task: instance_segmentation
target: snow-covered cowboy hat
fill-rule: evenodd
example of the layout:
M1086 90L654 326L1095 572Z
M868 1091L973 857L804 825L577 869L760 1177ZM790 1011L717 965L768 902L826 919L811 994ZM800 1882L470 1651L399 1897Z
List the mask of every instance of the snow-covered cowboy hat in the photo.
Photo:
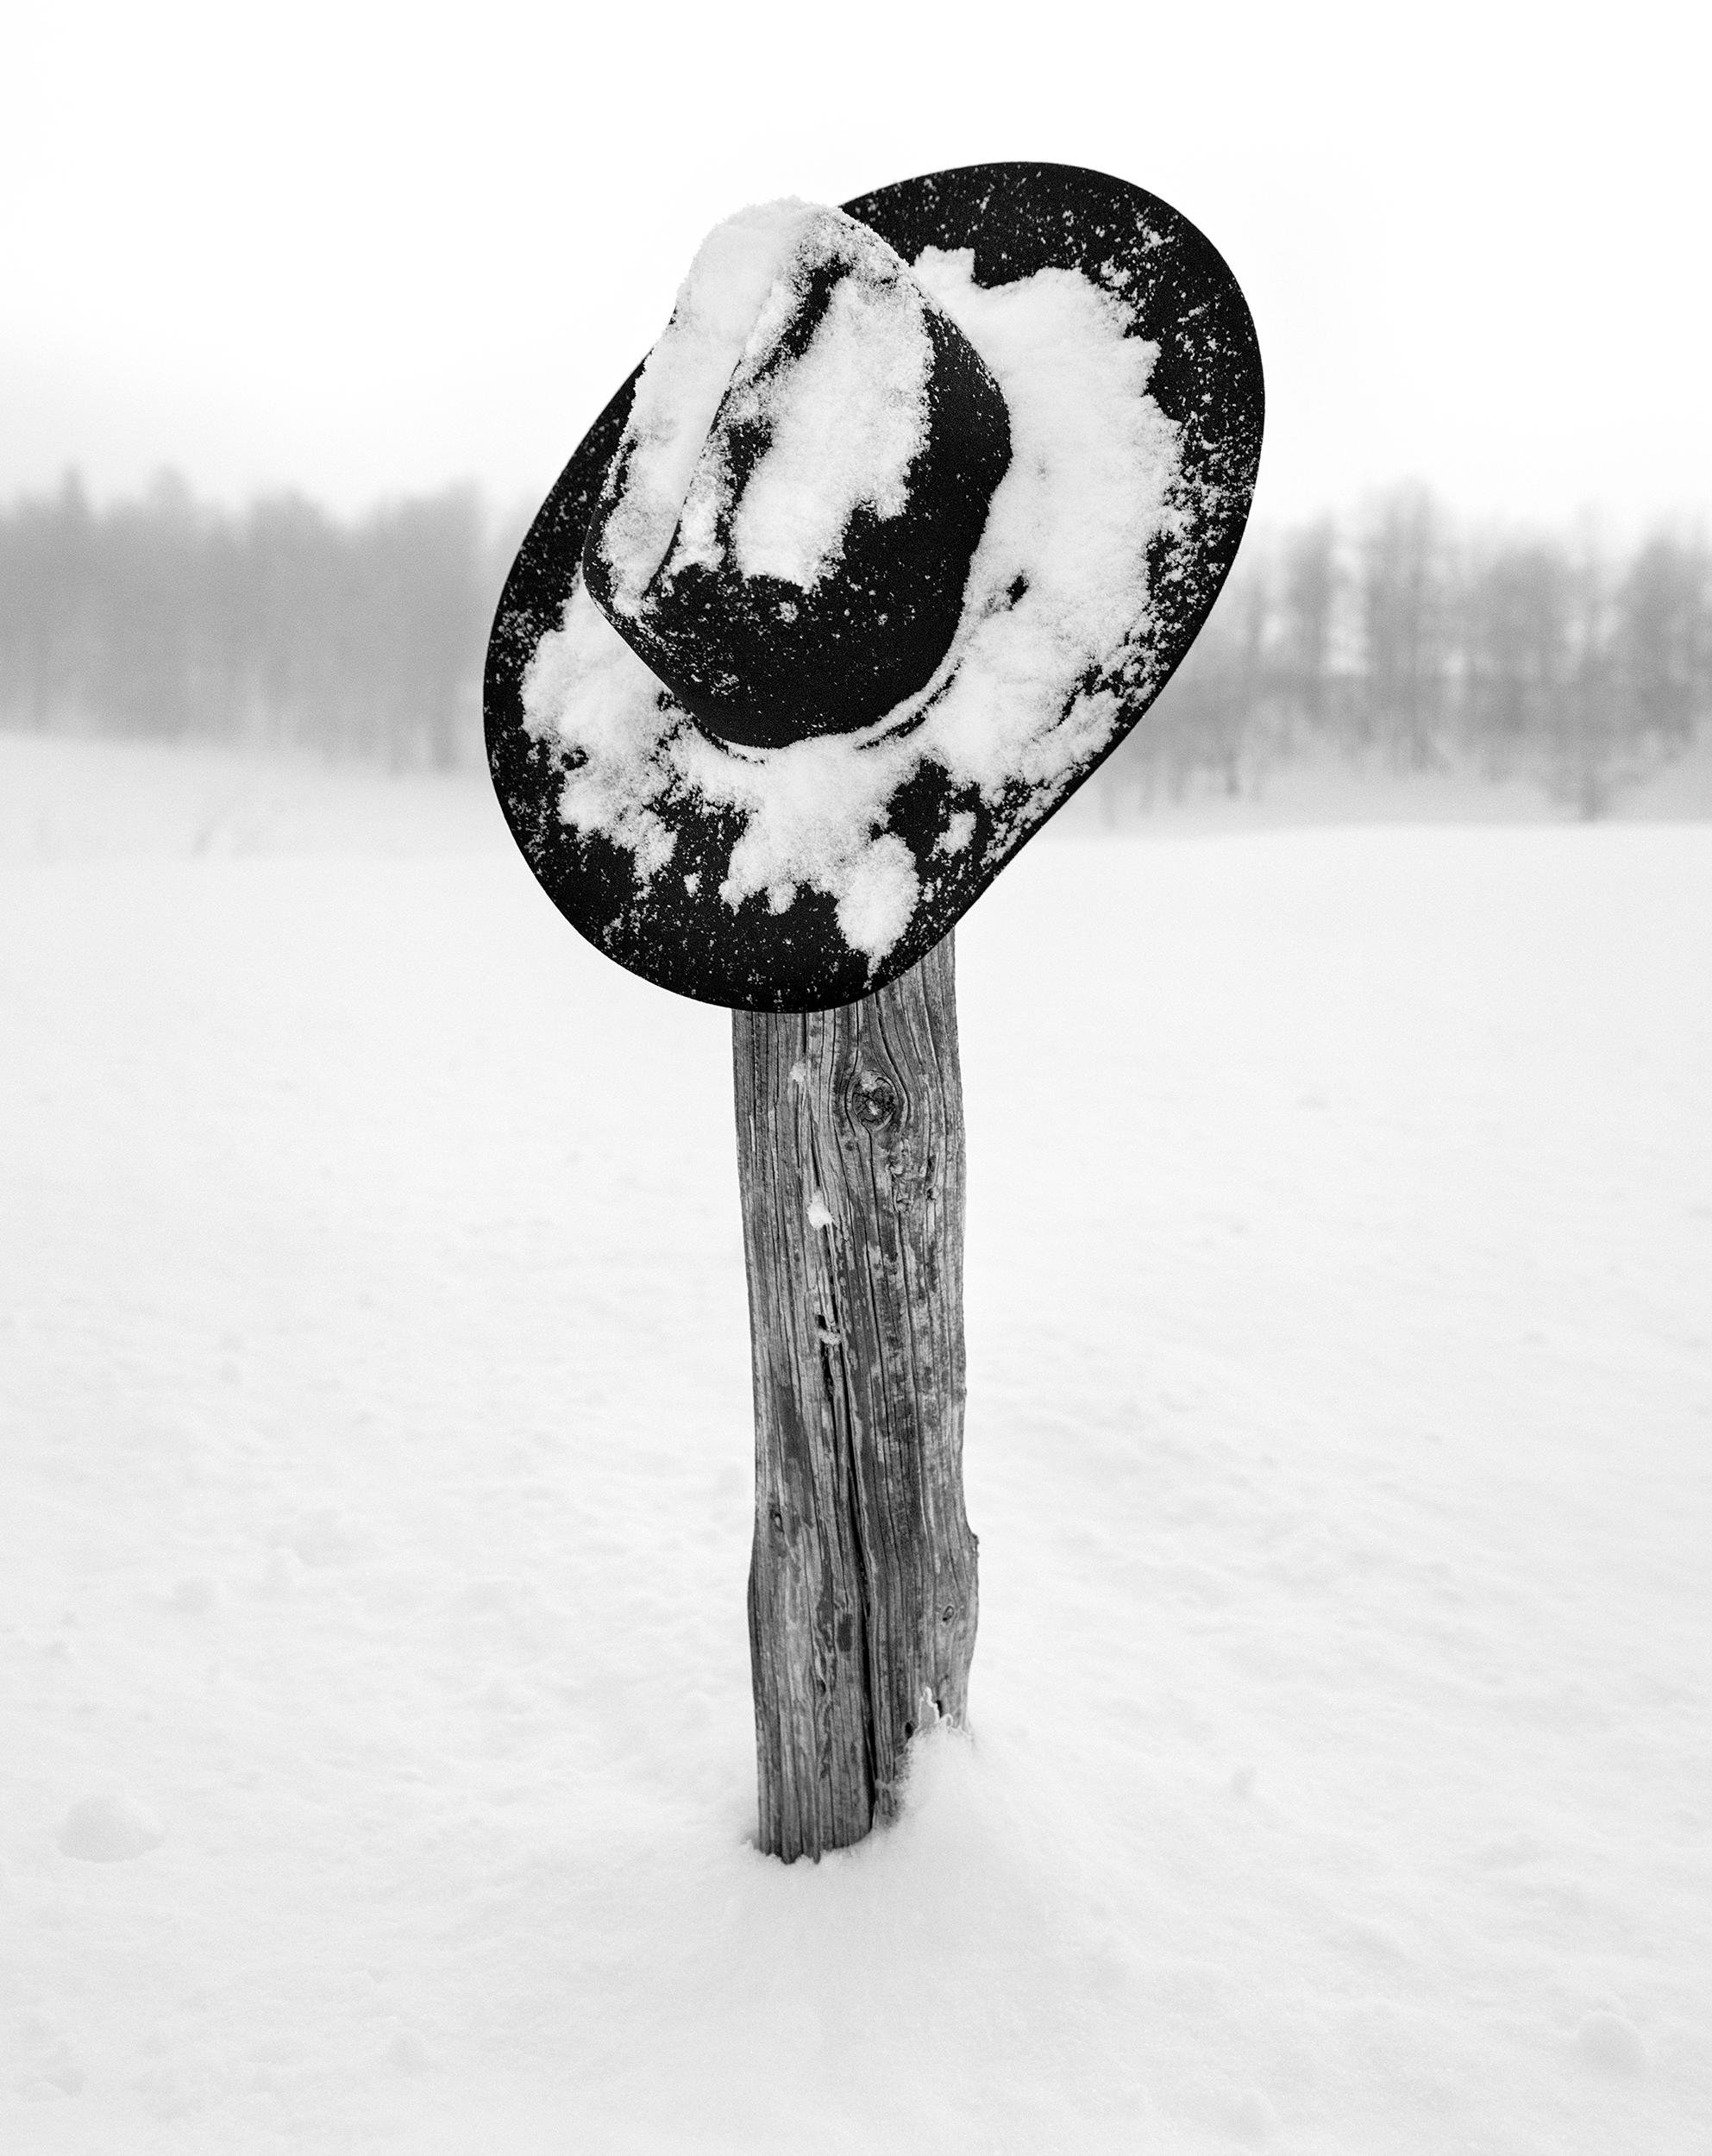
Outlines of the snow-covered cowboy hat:
M806 1011L856 1000L915 964L1144 714L1205 620L1236 553L1253 490L1264 415L1260 358L1248 307L1222 258L1177 211L1130 184L1072 166L1008 163L960 168L888 185L834 210L791 201L740 213L703 243L663 336L586 434L529 531L505 589L489 647L484 703L491 768L510 826L543 887L574 927L621 965L678 993L737 1008Z

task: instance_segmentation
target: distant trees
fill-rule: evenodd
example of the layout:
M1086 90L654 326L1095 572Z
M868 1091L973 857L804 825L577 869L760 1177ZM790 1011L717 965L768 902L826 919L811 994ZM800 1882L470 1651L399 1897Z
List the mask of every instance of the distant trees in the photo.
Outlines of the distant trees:
M15 726L307 746L409 766L470 761L478 751L480 666L506 551L488 542L475 492L462 488L378 510L356 523L340 523L300 497L262 500L236 517L196 505L179 482L164 478L143 499L96 511L74 477L53 498L22 500L0 517L0 720Z
M1336 540L1334 526L1327 517L1287 535L1278 548L1278 661L1286 705L1311 730L1323 727L1328 717L1333 659L1333 606L1337 591Z
M1362 519L1251 534L1201 637L1151 713L1096 776L1091 791L1113 818L1194 787L1248 794L1282 764L1326 755L1409 773L1454 768L1536 781L1583 817L1603 814L1624 784L1682 752L1712 706L1712 562L1701 539L1661 530L1621 556L1602 549L1596 537L1462 531L1425 492L1406 488L1378 499ZM201 506L169 478L141 499L97 511L74 478L54 494L0 510L0 724L313 748L411 768L478 759L480 680L486 632L517 534L491 537L474 492L458 488L341 523L301 497L272 498L235 515Z
M1094 780L1094 793L1113 817L1192 787L1251 793L1278 767L1316 754L1406 772L1465 768L1488 778L1528 777L1586 818L1604 813L1622 786L1684 750L1712 707L1712 558L1702 540L1659 531L1620 560L1604 554L1593 538L1460 532L1424 492L1405 488L1380 499L1360 523L1342 528L1327 519L1276 534L1252 533L1207 627L1157 705Z

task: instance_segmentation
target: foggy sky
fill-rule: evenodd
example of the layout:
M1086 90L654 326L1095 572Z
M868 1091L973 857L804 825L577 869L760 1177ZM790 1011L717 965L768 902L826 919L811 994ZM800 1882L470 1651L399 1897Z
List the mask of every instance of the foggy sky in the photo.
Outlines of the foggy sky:
M469 476L503 505L537 501L599 406L663 325L676 284L705 227L746 202L790 192L831 202L935 166L1013 156L1091 164L1151 188L1201 225L1244 283L1259 327L1270 399L1260 511L1293 517L1404 476L1425 479L1463 513L1558 521L1596 504L1627 522L1712 505L1712 427L1706 423L1708 162L1700 106L1712 53L1703 8L1561 6L1109 8L747 7L721 9L386 6L72 8L12 6L0 115L0 498L78 466L97 496L133 490L168 465L219 499L295 485L345 510Z

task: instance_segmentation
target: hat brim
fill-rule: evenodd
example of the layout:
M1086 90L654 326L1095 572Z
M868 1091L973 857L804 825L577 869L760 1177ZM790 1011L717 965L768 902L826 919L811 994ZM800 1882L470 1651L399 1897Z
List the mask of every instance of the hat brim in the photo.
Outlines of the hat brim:
M843 205L912 263L927 248L973 250L975 284L990 288L1057 267L1121 286L1140 335L1158 346L1148 393L1179 429L1184 514L1152 542L1144 617L1119 664L1080 686L1112 692L1119 711L1109 735L1048 801L1007 812L927 761L892 799L887 827L912 849L921 891L907 927L877 964L844 940L831 896L803 886L781 913L760 893L733 907L718 892L743 824L737 813L674 792L655 805L675 840L671 875L640 878L634 856L599 832L574 829L558 812L567 776L562 749L524 723L524 678L542 636L558 628L578 575L585 530L628 416L640 363L585 436L535 519L507 580L488 647L484 696L487 751L496 791L514 837L548 895L575 929L618 964L676 993L737 1009L803 1012L853 1002L901 975L947 933L1008 862L1133 729L1188 649L1222 586L1242 536L1257 469L1264 414L1263 374L1252 320L1234 276L1206 237L1170 205L1128 183L1078 167L1008 162L959 168L888 185ZM951 812L974 815L974 842L949 857L935 845Z

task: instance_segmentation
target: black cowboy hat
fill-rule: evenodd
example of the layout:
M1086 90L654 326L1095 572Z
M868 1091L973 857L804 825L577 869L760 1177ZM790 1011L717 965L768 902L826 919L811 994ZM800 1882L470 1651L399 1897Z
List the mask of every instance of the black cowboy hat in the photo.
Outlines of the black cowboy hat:
M1004 865L1143 717L1203 624L1239 548L1257 468L1264 398L1257 338L1240 288L1212 245L1170 206L1127 183L1076 167L1008 162L943 172L882 188L831 213L789 204L766 211L798 251L770 340L752 338L718 406L718 477L690 545L691 494L668 493L667 521L637 566L614 533L639 490L637 367L584 438L534 522L505 585L488 649L484 705L491 771L511 829L548 894L583 936L625 968L681 994L737 1008L801 1012L852 1001L898 976L944 936ZM904 304L916 310L920 423L892 493L857 492L842 531L810 568L732 543L733 523L786 424L774 385L806 369L847 279L839 335ZM800 490L818 438L798 429L793 471ZM840 382L824 364L823 422Z

